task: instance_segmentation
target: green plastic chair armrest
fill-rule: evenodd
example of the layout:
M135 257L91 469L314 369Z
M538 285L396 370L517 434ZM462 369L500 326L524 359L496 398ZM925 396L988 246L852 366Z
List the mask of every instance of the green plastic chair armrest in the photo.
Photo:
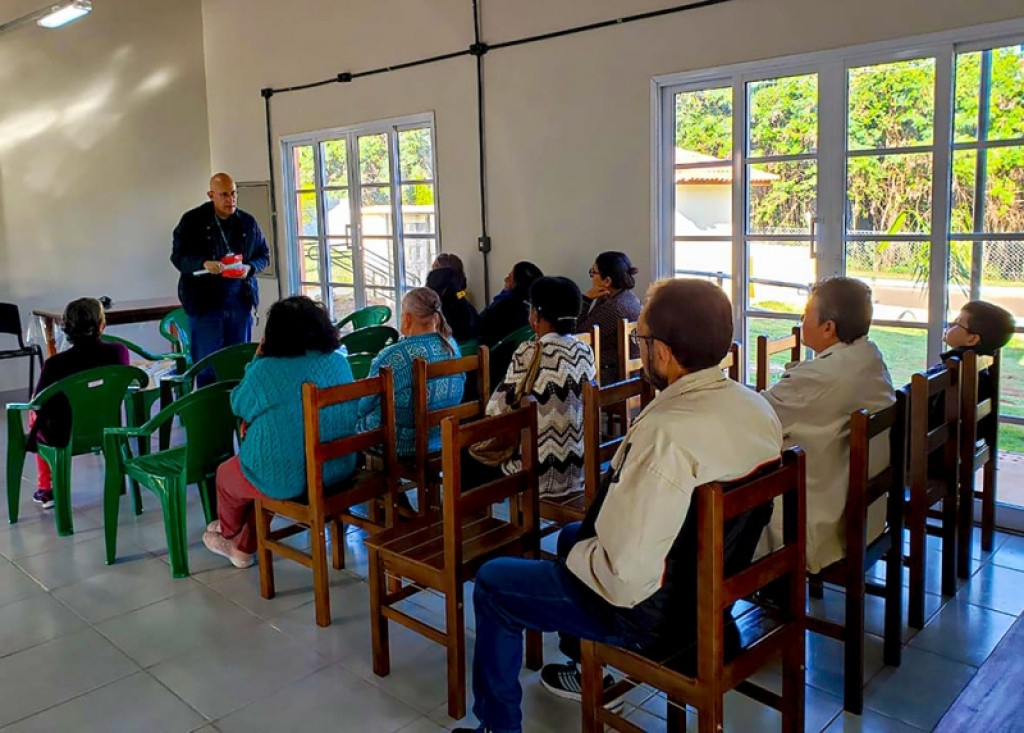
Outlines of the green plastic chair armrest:
M31 402L27 403L7 403L6 406L7 411L11 412L16 411L38 410L39 405L37 405L35 399Z
M185 355L177 352L157 353L152 352L137 344L129 340L116 336L104 333L101 337L104 341L123 345L130 351L143 358L150 361L177 360L185 358Z

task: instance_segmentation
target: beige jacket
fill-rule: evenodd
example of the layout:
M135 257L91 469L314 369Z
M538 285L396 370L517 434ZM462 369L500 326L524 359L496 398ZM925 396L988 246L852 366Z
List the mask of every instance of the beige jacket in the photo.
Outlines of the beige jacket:
M800 445L806 453L807 521L807 569L816 572L845 557L844 512L849 483L849 415L860 408L872 411L891 405L895 400L891 379L881 354L875 344L864 337L850 344L839 343L823 351L814 360L791 363L779 382L763 394L776 412L782 424L786 447ZM889 461L887 433L873 440L870 473L875 476ZM885 501L880 499L869 510L868 542L878 536L884 527ZM761 548L767 551L781 544L781 513L777 507Z
M616 606L632 608L654 594L661 586L665 558L682 528L695 487L708 482L739 479L781 455L782 429L773 411L761 396L726 378L717 367L685 375L659 394L633 423L610 466L617 475L596 519L596 536L576 543L567 559L567 568L609 603Z

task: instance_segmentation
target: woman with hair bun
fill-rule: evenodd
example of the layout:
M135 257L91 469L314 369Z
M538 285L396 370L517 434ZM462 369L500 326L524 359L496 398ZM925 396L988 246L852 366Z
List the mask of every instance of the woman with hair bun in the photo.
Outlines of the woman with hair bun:
M643 306L633 291L635 287L635 276L638 272L624 252L606 251L598 256L589 271L593 287L584 295L583 306L578 331L586 331L596 324L600 329L600 348L601 358L600 371L602 384L609 384L619 380L618 328L622 319L637 321ZM634 344L631 348L630 358L639 358L639 351Z

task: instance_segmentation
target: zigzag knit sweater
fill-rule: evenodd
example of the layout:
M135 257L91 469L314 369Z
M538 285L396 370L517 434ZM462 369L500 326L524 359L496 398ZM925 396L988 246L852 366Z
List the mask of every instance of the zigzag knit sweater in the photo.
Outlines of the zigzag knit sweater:
M259 357L247 365L244 378L231 394L231 410L249 425L239 452L241 467L246 478L265 495L279 499L292 499L306 492L306 474L302 395L302 383L311 382L322 388L350 383L354 379L346 357L337 352L327 353L309 352L299 357ZM348 402L321 410L321 435L324 440L334 439L355 433L356 417L356 402ZM323 465L325 485L346 479L355 469L356 457L348 454Z
M488 416L499 415L513 410L517 384L525 379L536 349L542 348L541 359L531 395L536 399L538 412L538 452L539 490L541 495L558 496L582 489L583 476L583 411L582 394L583 384L595 378L594 356L591 348L573 336L550 333L535 341L528 341L518 347L503 381L494 392L487 406ZM515 456L501 467L507 475L520 470L521 457Z

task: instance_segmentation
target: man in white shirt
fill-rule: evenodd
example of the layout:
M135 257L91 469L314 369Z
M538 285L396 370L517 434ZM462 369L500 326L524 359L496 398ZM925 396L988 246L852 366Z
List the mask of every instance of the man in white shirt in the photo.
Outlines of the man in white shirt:
M887 407L895 401L891 378L878 348L867 337L873 313L871 289L857 279L835 277L814 285L802 321L802 342L817 353L815 359L791 363L778 383L763 393L776 412L783 427L786 448L798 444L806 453L807 571L814 573L845 557L844 513L849 483L849 414L861 408L873 411ZM880 499L869 511L868 542L884 529L885 501ZM888 463L888 443L884 435L872 445L873 476ZM781 545L781 512L776 510L762 546L765 550Z
M636 330L646 378L661 392L632 424L584 521L562 529L556 562L501 557L486 564L477 572L474 599L477 623L473 676L474 710L481 727L467 730L516 733L522 730L520 673L525 628L562 634L562 650L577 660L579 637L643 651L694 637L696 625L696 536L687 517L695 486L714 481L736 480L779 458L782 442L781 426L763 397L724 377L718 366L730 347L733 329L731 305L721 289L699 280L670 280L653 285ZM735 546L726 549L727 561L749 563L763 526L763 520L742 526ZM564 680L578 676L574 664L546 667L545 686L563 696L580 698Z

